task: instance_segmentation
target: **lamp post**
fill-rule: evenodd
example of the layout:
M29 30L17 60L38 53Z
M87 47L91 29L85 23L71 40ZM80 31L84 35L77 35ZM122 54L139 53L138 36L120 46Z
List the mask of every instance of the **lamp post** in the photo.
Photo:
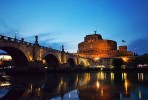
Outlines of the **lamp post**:
M135 48L135 52L137 56L138 54L137 53L137 49L139 48Z
M16 38L17 30L15 33L15 40Z

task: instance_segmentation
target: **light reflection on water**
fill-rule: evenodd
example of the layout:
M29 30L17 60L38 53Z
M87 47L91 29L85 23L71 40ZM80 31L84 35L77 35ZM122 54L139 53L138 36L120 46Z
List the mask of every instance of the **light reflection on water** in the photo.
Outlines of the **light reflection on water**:
M14 91L22 89L23 93L23 97L20 97L27 100L33 100L31 99L38 100L36 99L45 100L147 100L148 96L148 73L139 73L133 72L125 73L117 72L119 73L109 72L99 72L95 73L75 73L55 74L50 74L39 76L20 76L10 77L10 81L12 85L8 96L12 96L9 94ZM0 87L0 91L4 89L9 88L7 87ZM0 92L0 95L4 95L4 93Z

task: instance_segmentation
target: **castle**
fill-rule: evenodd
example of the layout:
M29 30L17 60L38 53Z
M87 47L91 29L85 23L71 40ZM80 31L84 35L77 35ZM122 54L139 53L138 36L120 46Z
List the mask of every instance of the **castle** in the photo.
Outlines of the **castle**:
M94 58L92 59L97 58L109 58L116 57L129 56L133 56L133 52L129 51L127 51L127 46L119 46L119 49L117 49L117 42L112 40L106 40L102 39L102 36L101 35L96 33L96 30L94 34L86 35L86 37L84 37L84 42L79 43L78 46L78 51L79 55L84 56L82 57Z

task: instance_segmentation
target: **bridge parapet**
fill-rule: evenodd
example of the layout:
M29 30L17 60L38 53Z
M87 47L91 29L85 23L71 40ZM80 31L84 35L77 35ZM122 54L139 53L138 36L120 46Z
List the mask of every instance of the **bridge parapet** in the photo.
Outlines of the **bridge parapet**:
M32 46L35 44L25 41L24 41L23 37L21 40L14 38L2 35L0 35L0 40L3 40L15 43L21 43L25 45Z
M36 44L32 43L31 43L23 40L25 39L23 37L21 40L14 38L2 35L0 35L0 39L3 40L4 40L16 43L21 43L28 46L34 46ZM44 46L38 45L38 47L45 50L49 50L53 52L59 52L60 53L62 51L54 49ZM69 52L69 54L70 54L70 53Z
M40 49L46 50L52 52L56 52L61 53L61 51L59 50L54 49L47 47L43 46L39 46Z

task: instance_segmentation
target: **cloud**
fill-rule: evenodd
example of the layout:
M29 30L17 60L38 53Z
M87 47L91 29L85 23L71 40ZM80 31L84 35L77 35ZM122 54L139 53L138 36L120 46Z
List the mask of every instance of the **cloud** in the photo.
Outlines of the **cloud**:
M75 47L74 49L75 45L73 42L73 41L66 40L62 33L58 34L60 33L56 31L52 32L54 31L49 32L51 31L47 32L40 32L36 34L28 34L33 32L29 31L29 32L25 30L23 30L20 28L21 26L18 28L14 26L13 27L11 22L11 24L6 21L4 21L0 20L0 33L5 33L0 35L4 35L8 36L13 37L15 36L15 32L17 32L16 35L17 39L21 39L22 37L25 39L23 40L31 43L34 43L35 41L35 35L39 36L38 37L39 44L42 46L51 47L54 49L60 50L60 48L63 44L65 48L65 51L67 51L71 52L76 51Z
M55 37L53 32L47 32L45 33L41 33L37 34L38 38L38 41L41 46L50 47L57 50L60 50L61 46L63 45L67 46L65 45L68 45L68 42L58 41L59 40ZM34 43L35 39L35 37L36 36L33 35L25 37L25 41L29 41L28 42Z
M72 52L77 51L73 48L75 47L73 43L74 42L68 42L70 41L66 42L68 41L63 41L59 40L56 38L54 38L50 37L50 34L49 37L50 38L45 38L48 36L44 35L46 36L43 35L38 38L42 38L40 39L39 40L39 44L43 46L50 47L57 50L61 50L62 45L64 45L64 48L66 52L69 51L67 52Z
M6 22L2 20L0 20L0 34L3 35L14 37L15 36L15 32L19 31L17 30L19 29L14 28ZM18 34L17 34L18 36L20 35ZM13 33L14 33L14 34L13 35Z
M55 38L51 38L51 34L53 33L47 32L45 33L40 33L35 35L34 34L29 36L24 36L24 38L30 41L34 41L33 42L35 41L35 36L37 35L38 36L38 40L41 41L53 40Z
M141 55L147 53L148 53L148 37L139 39L133 41L128 45L129 49L130 50L134 52L136 52Z

